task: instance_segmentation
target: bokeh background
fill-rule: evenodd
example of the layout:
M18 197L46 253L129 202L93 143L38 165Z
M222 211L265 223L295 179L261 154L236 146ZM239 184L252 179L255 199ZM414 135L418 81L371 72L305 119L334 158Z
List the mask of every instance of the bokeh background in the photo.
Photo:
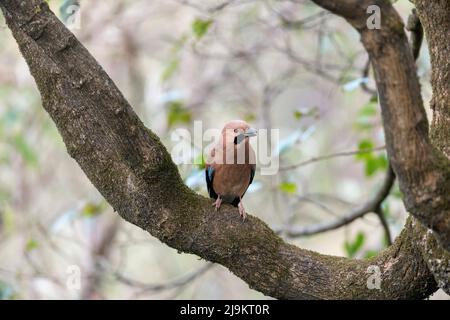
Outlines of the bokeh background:
M271 176L257 175L245 198L246 209L278 230L296 226L306 226L340 219L372 197L380 187L387 170L384 140L372 74L367 69L367 55L359 42L358 35L345 21L324 11L309 1L295 0L264 1L248 0L168 0L66 1L49 0L50 7L65 22L111 76L146 125L159 135L169 151L175 144L171 136L178 127L193 132L193 121L202 121L203 128L220 128L231 119L244 119L255 127L280 129L280 145L274 151L284 169ZM42 107L37 88L2 16L0 26L0 299L267 299L223 267L171 249L140 229L120 219L103 199L67 152L58 131ZM340 229L309 236L290 237L282 233L286 240L299 246L326 254L362 258L374 256L389 244L379 216L369 213ZM396 184L383 205L383 215L393 239L401 231L407 215L401 201L401 195ZM203 195L207 195L202 165L179 165L180 172L188 185ZM417 64L427 111L431 95L429 57L425 43ZM399 0L394 4L405 20L412 8L408 0ZM438 291L431 299L449 299L444 293ZM81 278L81 288L72 282L78 271ZM196 148L195 159L201 158L201 149Z

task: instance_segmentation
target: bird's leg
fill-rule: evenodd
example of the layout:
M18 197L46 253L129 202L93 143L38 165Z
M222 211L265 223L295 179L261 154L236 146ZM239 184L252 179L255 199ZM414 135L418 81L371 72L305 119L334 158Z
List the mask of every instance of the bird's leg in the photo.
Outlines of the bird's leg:
M218 211L220 208L222 201L221 197L219 194L216 200L212 205L213 206L215 206L215 210Z
M240 197L240 201L238 205L239 213L243 220L244 222L247 216L246 211L245 213L245 209L243 205L242 199Z

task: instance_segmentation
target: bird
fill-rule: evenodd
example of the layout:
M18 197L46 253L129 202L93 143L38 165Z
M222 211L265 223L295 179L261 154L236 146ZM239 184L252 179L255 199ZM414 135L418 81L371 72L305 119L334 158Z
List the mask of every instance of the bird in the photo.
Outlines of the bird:
M250 138L257 135L257 130L251 127L247 122L240 120L234 120L225 124L222 130L217 144L211 150L205 162L205 171L206 183L209 196L216 201L212 204L217 212L223 202L231 204L239 209L239 214L245 222L247 215L242 200L243 197L254 178L256 167L256 158L255 153L249 142Z

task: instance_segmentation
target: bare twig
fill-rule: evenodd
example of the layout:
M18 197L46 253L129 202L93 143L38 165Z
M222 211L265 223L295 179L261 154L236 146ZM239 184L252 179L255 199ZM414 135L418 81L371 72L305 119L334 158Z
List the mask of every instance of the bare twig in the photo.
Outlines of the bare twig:
M295 227L284 231L287 236L291 238L316 234L327 231L333 230L348 224L368 213L377 213L381 204L389 194L395 180L395 176L391 168L389 167L382 186L375 196L365 204L355 208L341 218L336 220L307 226ZM282 230L274 228L276 232L280 233Z
M296 164L283 167L280 167L279 170L282 171L290 170L295 169L299 167L308 165L315 162L332 159L332 158L362 154L368 153L376 151L380 151L385 150L385 146L382 146L378 147L374 147L376 148L357 150L353 151L341 152L325 155L323 156L313 157L309 159Z
M375 212L379 218L380 221L383 228L385 232L386 239L389 246L392 244L392 238L388 223L384 215L383 216L383 211L380 205Z
M213 267L215 265L212 263L207 263L198 269L188 274L184 275L180 277L164 283L154 284L150 284L131 279L117 272L115 274L116 279L121 282L129 286L138 288L144 291L161 291L165 290L172 289L184 286L202 275Z
M421 47L423 40L424 33L423 32L423 28L416 10L414 8L408 18L406 29L411 32L411 45L413 52L413 56L416 61L419 56Z
M369 94L373 96L377 96L378 93L376 89L370 88L365 81L362 81L360 85L361 89ZM369 77L370 68L371 64L370 59L367 59L367 61L363 70L362 77L368 79Z

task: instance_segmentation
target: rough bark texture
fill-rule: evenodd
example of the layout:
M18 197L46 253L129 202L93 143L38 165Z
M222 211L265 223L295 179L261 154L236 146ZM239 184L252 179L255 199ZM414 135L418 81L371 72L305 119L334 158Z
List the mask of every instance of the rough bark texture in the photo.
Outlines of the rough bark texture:
M142 228L168 245L181 251L195 254L205 259L224 265L258 291L274 297L295 299L304 298L343 299L348 298L397 299L416 299L426 297L437 289L429 261L425 261L421 253L421 245L425 235L443 252L432 234L428 234L423 226L411 218L394 244L376 257L368 260L354 260L323 255L298 248L283 241L263 221L251 216L243 223L234 207L225 205L219 213L214 211L209 200L194 193L184 185L170 156L156 135L144 126L112 81L89 53L53 14L43 0L0 0L0 6L41 93L43 105L56 124L69 152L103 196L124 219ZM360 8L362 1L339 1L345 10L339 14L351 14L348 20L361 32L363 42L370 54L377 75L389 156L404 193L406 206L421 221L434 229L448 249L448 225L441 225L448 217L448 163L433 149L428 139L428 128L420 94L412 56L399 18L388 2L380 1L387 17L383 30L372 33L365 32L359 14L347 7L353 4ZM371 273L366 270L371 265L379 266L381 273L381 290L369 289L366 284ZM315 1L330 9L329 1Z
M405 195L404 203L409 212L425 225L433 230L443 246L450 252L450 162L441 151L436 148L431 142L428 135L429 127L420 92L420 86L416 72L413 54L407 40L403 22L388 0L348 0L343 3L354 2L356 10L347 14L346 8L340 8L340 2L328 0L313 0L318 4L346 18L361 33L361 41L368 52L374 68L382 113L383 122L386 138L386 144L390 162L398 179L401 190ZM381 30L371 30L366 27L367 17L365 9L372 4L380 7L382 20ZM440 143L449 144L448 140Z
M431 60L432 68L432 76L433 98L430 104L433 111L433 118L431 134L431 138L434 144L450 159L450 1L442 0L434 0L430 1L416 0L416 6L418 10L421 22L425 28Z
M450 1L442 0L434 1L416 0L415 2L420 18L422 24L427 32L426 33L431 60L432 68L432 77L433 97L430 104L433 111L433 119L431 129L431 139L434 145L450 159ZM439 286L450 294L450 254L442 249L428 232L423 238L422 253Z

